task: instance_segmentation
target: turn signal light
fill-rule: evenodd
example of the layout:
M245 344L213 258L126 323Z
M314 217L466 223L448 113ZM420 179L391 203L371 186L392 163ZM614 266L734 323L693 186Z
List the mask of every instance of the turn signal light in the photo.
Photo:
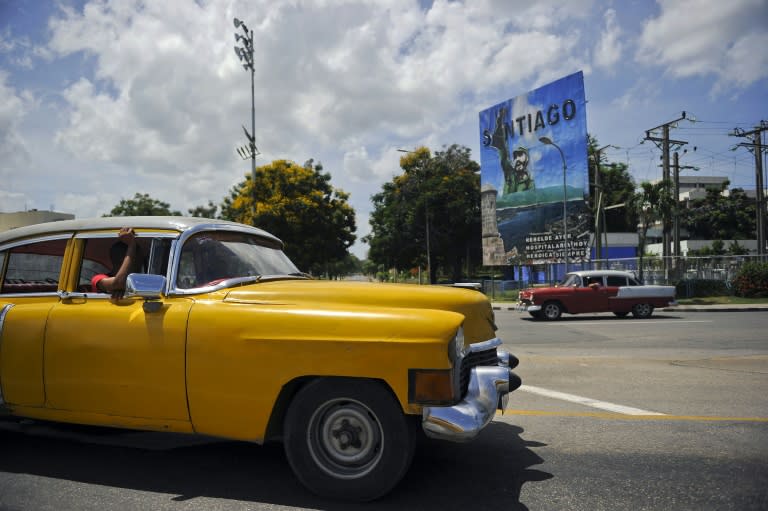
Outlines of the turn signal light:
M456 395L453 375L453 371L449 369L444 370L422 369L411 369L409 372L409 402L418 404L431 405L449 405L454 403L456 399Z

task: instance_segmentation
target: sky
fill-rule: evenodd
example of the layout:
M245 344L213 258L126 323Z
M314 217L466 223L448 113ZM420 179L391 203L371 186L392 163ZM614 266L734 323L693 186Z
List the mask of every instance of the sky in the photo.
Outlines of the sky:
M320 162L332 178L332 185L347 192L356 211L358 239L370 232L371 196L400 172L401 151L424 145L435 152L453 144L466 145L479 163L479 111L578 71L584 74L588 130L598 141L609 161L626 163L637 182L661 178L659 147L645 139L646 131L687 114L671 131L671 138L682 141L680 165L698 167L697 175L728 177L732 187L755 189L754 155L736 144L747 140L729 134L738 128L750 130L768 118L768 8L766 0L537 0L249 0L0 0L0 212L50 209L84 218L104 215L122 200L143 192L183 212L212 200L218 204L250 171L250 160L242 160L235 149L247 143L241 126L251 124L251 78L234 53L236 16L254 33L255 103L257 166L279 159ZM358 241L351 252L364 259L368 246Z

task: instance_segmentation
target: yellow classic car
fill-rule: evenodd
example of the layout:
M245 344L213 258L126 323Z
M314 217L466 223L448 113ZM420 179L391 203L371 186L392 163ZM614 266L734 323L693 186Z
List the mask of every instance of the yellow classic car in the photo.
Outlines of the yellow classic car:
M489 301L478 291L437 286L420 286L313 280L299 271L283 252L281 240L260 229L228 221L177 217L116 217L37 224L0 233L0 413L5 420L30 419L216 436L259 443L281 440L293 471L307 488L321 495L358 500L372 500L393 489L409 467L419 426L430 437L452 441L469 441L485 427L521 380L512 371L518 359L501 349ZM140 272L129 274L121 297L102 292L91 282L94 276L111 272L110 252L123 225L133 227Z

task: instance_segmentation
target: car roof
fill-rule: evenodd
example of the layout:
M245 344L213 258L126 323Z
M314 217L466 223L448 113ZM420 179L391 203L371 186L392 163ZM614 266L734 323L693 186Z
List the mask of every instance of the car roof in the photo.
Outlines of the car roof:
M12 240L43 235L51 235L61 233L97 230L117 230L126 226L141 229L173 230L182 232L200 225L223 226L228 226L276 241L282 245L281 240L266 231L247 225L229 221L195 217L167 216L116 216L54 221L15 228L0 233L0 244Z
M569 274L574 274L580 277L605 276L618 276L636 278L634 274L630 272L617 270L586 270L582 271L577 271L569 272Z

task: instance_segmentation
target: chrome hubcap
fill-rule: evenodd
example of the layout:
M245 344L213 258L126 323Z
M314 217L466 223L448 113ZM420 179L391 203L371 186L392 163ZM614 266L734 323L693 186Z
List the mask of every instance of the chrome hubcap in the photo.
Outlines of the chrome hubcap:
M312 416L308 433L308 443L313 459L324 472L336 478L353 479L366 475L377 465L381 458L384 441L381 432L381 426L372 411L360 402L347 400L336 400L325 403Z

